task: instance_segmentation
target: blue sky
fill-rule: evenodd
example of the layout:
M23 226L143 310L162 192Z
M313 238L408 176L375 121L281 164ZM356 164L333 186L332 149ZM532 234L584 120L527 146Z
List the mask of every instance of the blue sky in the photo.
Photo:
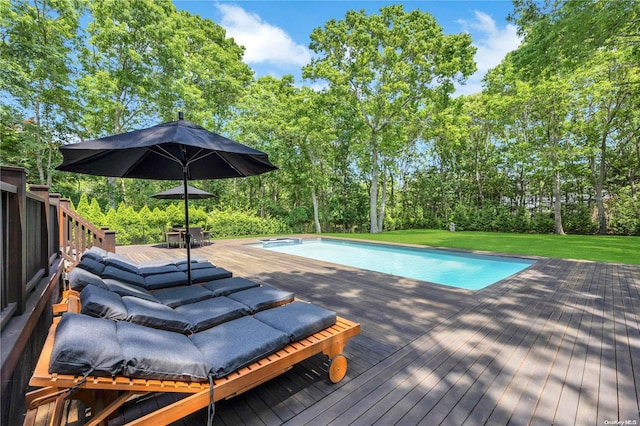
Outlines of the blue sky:
M312 84L301 79L301 69L311 58L313 54L308 48L310 40L309 36L314 28L321 27L330 19L342 20L348 10L364 10L370 14L379 12L379 8L399 2L377 1L298 0L292 1L254 0L246 1L181 0L173 0L176 7L212 20L225 28L228 35L246 48L244 60L254 70L257 77L268 75L280 77L286 74L293 74L298 84ZM476 60L478 71L470 78L465 86L458 87L457 94L477 93L481 90L481 80L488 70L498 64L508 52L516 48L520 41L516 34L516 28L505 20L512 7L511 1L450 0L424 1L401 1L406 11L417 9L431 13L447 34L469 32L477 49Z

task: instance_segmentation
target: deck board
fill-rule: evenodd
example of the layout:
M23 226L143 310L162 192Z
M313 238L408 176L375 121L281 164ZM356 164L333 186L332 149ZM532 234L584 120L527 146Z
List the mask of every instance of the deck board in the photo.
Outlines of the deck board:
M290 371L246 393L216 404L215 425L257 424L280 425L461 424L568 424L601 425L606 421L640 421L638 400L640 381L640 266L543 258L527 270L480 291L472 292L262 250L244 245L257 239L221 240L192 251L193 256L204 257L238 275L294 292L297 297L338 312L343 317L361 323L361 333L350 341L344 351L350 361L346 379L335 385L326 380L327 359L320 354L296 366ZM118 247L117 251L136 261L185 257L184 249L164 249L151 246ZM176 424L204 424L207 415L201 411Z

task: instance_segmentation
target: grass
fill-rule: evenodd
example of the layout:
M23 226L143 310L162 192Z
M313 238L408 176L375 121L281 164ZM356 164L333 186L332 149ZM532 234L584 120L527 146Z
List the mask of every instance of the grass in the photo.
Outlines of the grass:
M390 242L494 252L501 253L531 255L549 257L598 261L631 264L640 264L640 237L616 236L526 234L487 232L452 232L441 230L404 230L400 231L390 231L379 234L322 234L326 236L344 237L385 242Z

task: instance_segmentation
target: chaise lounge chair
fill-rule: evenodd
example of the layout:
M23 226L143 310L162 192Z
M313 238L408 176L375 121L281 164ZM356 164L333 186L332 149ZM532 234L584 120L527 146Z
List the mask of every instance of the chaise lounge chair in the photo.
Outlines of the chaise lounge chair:
M219 297L202 286L188 286L187 298L196 288L207 294L197 292L199 300L168 306L151 294L147 297L128 295L122 296L115 292L92 285L88 285L79 294L79 301L75 300L78 296L75 292L68 295L69 312L78 312L86 315L118 321L126 321L155 328L189 334L201 331L227 321L243 316L254 314L260 311L293 302L294 298L293 293L276 289L269 286L258 286Z
M347 362L342 353L345 344L360 331L360 325L336 316L333 324L313 333L320 323L311 326L305 321L300 322L300 310L313 316L317 307L299 302L271 309L254 316L243 317L193 335L191 339L181 334L164 331L133 324L70 314L55 319L29 385L43 387L27 394L26 402L29 410L24 425L34 424L37 406L53 402L52 424L60 424L66 398L82 399L91 409L91 424L97 424L107 419L126 402L138 396L159 393L186 393L190 396L158 409L130 423L152 425L171 423L208 406L213 402L229 398L251 389L291 369L293 365L322 352L330 358L329 379L336 384L346 375ZM95 346L84 337L89 333L94 333L97 327L104 329L102 333L104 345ZM69 371L65 357L70 355L70 350L80 351ZM239 351L238 343L255 342L247 351ZM131 362L141 351L145 353L141 361ZM202 378L203 374L212 380L212 385ZM118 341L123 352L118 351L114 341ZM63 333L57 333L57 327L62 327ZM164 345L156 345L157 341L165 341ZM167 364L167 359L174 361L174 365ZM203 355L201 359L193 346Z

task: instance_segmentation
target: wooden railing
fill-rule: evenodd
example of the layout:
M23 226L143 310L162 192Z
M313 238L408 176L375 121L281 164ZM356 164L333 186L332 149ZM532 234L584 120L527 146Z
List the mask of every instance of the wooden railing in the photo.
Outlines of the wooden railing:
M62 280L65 270L78 262L84 250L92 246L98 246L115 253L115 231L96 228L70 208L70 201L61 199L58 194L50 194L47 186L31 185L27 188L27 171L22 167L0 166L0 264L0 312L1 364L0 373L2 392L0 424L15 424L21 414L19 407L23 406L28 379L37 360L52 319L51 305L59 301L63 289Z
M72 266L78 263L82 254L86 248L94 246L100 247L111 252L115 252L115 232L106 228L99 229L89 223L81 216L70 208L70 204L68 200L61 200L59 207L59 219L60 227L59 231L60 251L63 258Z

